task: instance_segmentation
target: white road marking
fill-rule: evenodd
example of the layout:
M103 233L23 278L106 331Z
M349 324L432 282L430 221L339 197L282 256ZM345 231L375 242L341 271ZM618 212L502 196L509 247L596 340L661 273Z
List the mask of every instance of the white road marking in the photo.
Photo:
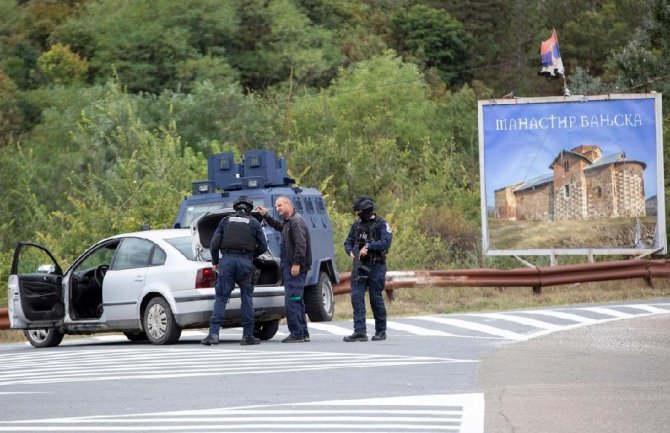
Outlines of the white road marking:
M533 310L531 311L522 311L525 313L537 315L541 315L563 319L585 324L594 324L599 322L598 320L585 317L574 314L564 312L560 311L550 310Z
M660 308L654 306L641 304L627 304L625 305L621 305L622 307L626 307L634 309L638 309L652 313L656 314L660 314L669 313L670 311L666 309Z
M322 322L316 323L311 322L307 324L310 331L314 329L325 332L329 334L335 335L342 336L350 335L353 331L350 327L349 329L336 325L328 324Z
M67 358L62 358L63 352L32 352L30 357L20 354L4 354L0 366L0 386L53 383L84 382L88 381L135 380L252 374L268 374L301 371L311 371L344 368L361 368L433 364L477 361L445 358L325 352L296 351L284 352L206 348L160 348L138 351L134 348L105 350L83 350L67 351Z
M425 328L413 325L392 321L387 321L387 329L399 330L413 334L423 336L452 336L454 335L443 331ZM374 325L375 321L372 319L368 319L366 323Z
M444 324L465 329L477 331L483 333L514 340L524 340L528 338L525 335L483 324L468 321L460 319L456 319L431 316L421 316L419 317L412 317L412 319L416 319L428 321L436 323Z
M599 314L606 315L623 319L628 318L634 317L635 315L615 310L610 308L596 307L583 307L578 309L580 310L591 311Z
M582 326L607 322L613 320L641 317L652 314L670 314L670 303L655 303L651 304L629 304L611 305L607 307L574 307L555 309L544 309L502 313L476 313L433 316L422 316L398 318L387 322L389 337L410 335L419 336L459 338L505 339L521 341L559 331L571 329ZM308 327L312 330L312 335L339 336L349 335L352 331L352 321L336 323L308 323ZM465 332L457 335L438 329L434 329L401 322L415 320L443 324L489 335L469 335ZM84 344L88 341L121 342L127 341L123 335L99 335L91 338L66 340L61 344L71 346ZM221 338L224 342L241 338L242 328L227 328L221 330ZM524 333L511 331L502 322L513 322L539 329L541 331ZM183 330L182 339L191 339L202 338L207 332L206 328L197 330ZM521 314L550 317L572 322L564 324L556 324L521 316ZM287 326L282 324L274 339L279 339L288 334ZM616 310L617 306L640 310L640 314L628 313ZM583 316L588 311L608 316L600 319ZM489 323L476 323L475 318L484 318ZM374 320L368 319L367 324L374 325Z
M541 329L553 331L564 329L567 327L553 324L546 322L514 315L505 313L473 313L469 316L492 318L493 319L508 321L525 325Z
M248 433L259 432L315 432L378 433L382 432L429 433L484 433L484 394L473 393L469 394L407 396L350 400L340 400L226 408L220 408L109 416L95 416L0 422L0 431L23 432L43 431L47 432L86 431L124 432L129 431L230 431L234 429Z

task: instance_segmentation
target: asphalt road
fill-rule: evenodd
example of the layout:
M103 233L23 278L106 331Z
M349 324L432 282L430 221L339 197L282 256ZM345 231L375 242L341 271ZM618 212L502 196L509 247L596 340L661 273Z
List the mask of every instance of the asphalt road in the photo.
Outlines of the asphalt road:
M619 321L557 333L541 338L504 347L487 355L481 365L479 375L480 388L485 390L487 433L549 433L584 432L595 433L670 432L670 314L655 316Z
M25 344L0 345L0 431L21 432L45 431L78 432L178 431L183 432L234 431L245 432L452 432L457 433L623 431L668 432L668 373L663 364L669 359L667 345L670 298L636 305L582 306L550 309L389 319L388 341L344 344L341 337L351 332L351 321L310 324L311 343L281 344L286 328L280 326L280 335L258 346L239 346L240 330L223 330L219 346L204 347L198 343L204 332L185 332L178 344L169 347L126 342L121 335L63 341L61 347L37 350Z

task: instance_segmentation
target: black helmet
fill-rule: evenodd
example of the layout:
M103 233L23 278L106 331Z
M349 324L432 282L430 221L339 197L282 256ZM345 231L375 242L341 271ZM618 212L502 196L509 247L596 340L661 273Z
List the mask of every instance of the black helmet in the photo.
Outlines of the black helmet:
M358 213L362 211L370 210L374 210L375 203L370 197L366 196L361 196L353 202L353 208L354 212Z
M236 211L242 211L246 213L250 213L253 209L253 203L248 199L244 196L240 196L234 203L232 208Z
M373 213L375 204L371 198L367 196L362 196L354 201L353 205L353 209L362 221L368 221L371 217Z

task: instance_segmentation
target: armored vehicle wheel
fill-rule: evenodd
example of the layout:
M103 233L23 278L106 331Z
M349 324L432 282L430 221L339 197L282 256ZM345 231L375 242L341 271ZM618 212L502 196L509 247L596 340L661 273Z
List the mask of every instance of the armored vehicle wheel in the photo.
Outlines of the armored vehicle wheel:
M147 337L150 342L154 344L172 344L179 340L181 333L181 328L177 325L170 307L166 300L161 297L155 297L150 300L144 312L143 319L143 326Z
M331 321L334 313L334 305L332 284L329 277L325 272L320 272L317 284L305 288L304 297L306 312L311 322Z
M31 345L37 348L54 347L58 346L63 339L64 335L62 332L54 328L49 328L45 329L32 329L23 331L24 335Z
M256 322L254 332L254 337L258 338L265 341L269 340L275 336L278 330L279 324L279 320L277 319L269 321L261 322Z

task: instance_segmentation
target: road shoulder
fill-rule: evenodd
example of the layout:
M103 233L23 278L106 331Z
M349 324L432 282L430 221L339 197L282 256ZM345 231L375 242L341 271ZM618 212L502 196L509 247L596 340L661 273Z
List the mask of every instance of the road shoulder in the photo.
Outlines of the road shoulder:
M493 352L482 360L478 377L478 387L484 392L486 405L485 424L487 433L587 432L665 432L670 424L670 376L667 371L670 354L670 315L659 315L627 320L623 320L556 333L544 337L509 345Z

